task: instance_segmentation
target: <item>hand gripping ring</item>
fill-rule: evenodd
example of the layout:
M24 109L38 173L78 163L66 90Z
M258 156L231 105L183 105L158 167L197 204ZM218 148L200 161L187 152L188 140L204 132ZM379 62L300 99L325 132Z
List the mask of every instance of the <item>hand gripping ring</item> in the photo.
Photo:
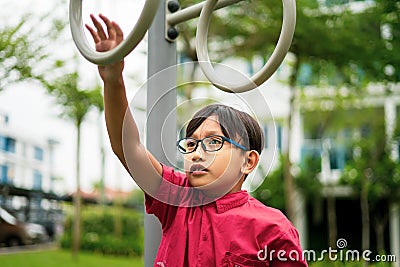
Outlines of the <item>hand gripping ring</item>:
M90 46L84 34L82 18L82 0L70 0L70 14L69 12L70 25L73 39L79 51L86 59L95 64L100 65L106 65L114 63L122 59L132 51L139 43L143 38L151 24L156 14L160 0L146 0L144 7L135 26L125 40L112 50L104 52L97 52Z
M218 0L207 0L201 11L196 34L196 47L198 60L201 68L204 74L215 87L227 92L234 92L236 93L245 92L256 88L270 78L284 59L291 44L294 33L296 21L296 5L295 0L282 0L283 4L283 20L282 29L275 49L265 65L247 81L237 84L233 84L218 77L210 61L207 48L207 41L208 29L210 22L212 13Z

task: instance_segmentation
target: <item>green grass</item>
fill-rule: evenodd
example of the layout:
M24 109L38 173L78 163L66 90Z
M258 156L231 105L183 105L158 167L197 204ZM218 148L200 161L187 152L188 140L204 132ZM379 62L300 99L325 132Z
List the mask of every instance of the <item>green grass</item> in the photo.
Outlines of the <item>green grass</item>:
M0 267L45 267L49 266L53 267L141 267L144 265L142 258L104 256L99 254L89 253L80 253L77 259L73 259L70 251L59 249L52 249L48 250L27 252L20 252L7 255L0 255ZM362 262L352 262L348 263L334 262L316 262L314 263L309 263L310 267L357 267L362 266ZM391 264L381 262L383 263L373 264L369 266L373 267L387 267Z
M6 255L0 255L0 267L45 267L47 266L64 267L136 267L143 266L143 260L139 258L123 257L118 257L104 256L99 254L85 253L80 253L77 259L74 259L70 251L58 249L51 250L32 252L23 252Z

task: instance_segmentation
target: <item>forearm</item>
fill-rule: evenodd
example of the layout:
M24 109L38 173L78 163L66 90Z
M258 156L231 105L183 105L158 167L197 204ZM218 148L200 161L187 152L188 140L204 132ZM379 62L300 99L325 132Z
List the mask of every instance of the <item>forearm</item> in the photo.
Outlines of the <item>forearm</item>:
M125 86L122 76L112 81L108 81L104 82L104 99L105 117L107 129L112 149L124 165L126 165L125 158L123 152L123 135L129 136L130 145L139 146L140 142L139 132L136 124L129 110L129 105L127 100Z
M115 79L105 79L104 88L104 102L106 125L110 141L113 151L117 156L126 169L135 180L139 186L149 194L155 194L161 182L162 166L146 149L141 143L137 125L130 111L126 95L125 85L122 77Z
M106 125L110 141L113 151L117 156L126 169L142 189L148 193L153 194L157 191L161 181L162 167L160 163L149 153L141 142L138 127L130 111L126 95L125 85L122 77L112 81L105 79L104 88L104 102Z
M111 145L113 151L130 174L141 187L148 192L156 192L161 182L162 166L147 150L141 143L138 129L134 119L129 109L123 77L124 61L122 60L113 64L98 67L99 73L101 78L104 82L104 104L106 125ZM107 33L100 22L92 15L91 16L95 29L88 25L85 26L90 32L96 45L96 50L102 52L108 51L114 48L123 41L123 32L117 23L111 21L106 17L100 14L99 16L107 26Z

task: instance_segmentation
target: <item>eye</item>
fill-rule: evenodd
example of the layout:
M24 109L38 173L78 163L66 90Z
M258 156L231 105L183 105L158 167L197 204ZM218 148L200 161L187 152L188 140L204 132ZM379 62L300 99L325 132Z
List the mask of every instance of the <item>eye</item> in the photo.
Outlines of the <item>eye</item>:
M219 137L211 137L207 138L207 143L211 145L218 145L222 144L222 139Z
M191 148L196 146L196 141L192 140L187 140L186 145L188 148Z

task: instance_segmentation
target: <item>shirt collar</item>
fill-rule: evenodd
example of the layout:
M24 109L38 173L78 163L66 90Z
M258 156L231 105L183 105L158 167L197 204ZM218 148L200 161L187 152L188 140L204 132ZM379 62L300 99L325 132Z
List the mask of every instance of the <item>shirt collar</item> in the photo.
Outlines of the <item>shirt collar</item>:
M247 191L246 190L242 190L237 192L227 194L216 200L215 203L217 211L217 213L222 213L229 210L242 205L248 201L249 196Z

